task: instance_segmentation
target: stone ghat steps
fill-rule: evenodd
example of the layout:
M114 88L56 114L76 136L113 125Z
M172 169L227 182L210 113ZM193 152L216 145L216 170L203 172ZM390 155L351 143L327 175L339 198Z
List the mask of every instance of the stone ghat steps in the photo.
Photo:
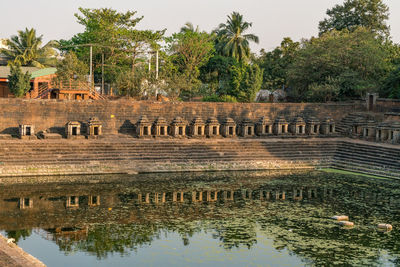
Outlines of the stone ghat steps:
M343 159L348 158L357 159L365 161L367 160L371 162L374 162L385 165L386 164L392 164L395 166L400 166L400 156L398 156L393 153L379 153L379 151L374 152L376 153L372 153L365 151L358 151L357 149L347 148L338 148L338 150L335 155L336 158L341 158Z
M330 152L334 153L334 148L327 149L326 147L318 147L314 148L308 148L292 150L266 149L254 149L239 151L241 150L210 150L206 149L196 150L186 150L162 151L156 150L142 151L138 150L134 151L120 151L112 150L104 152L94 151L87 151L83 150L72 153L64 151L60 151L49 153L37 152L15 153L17 154L0 155L0 159L19 158L42 158L48 156L51 158L60 158L83 155L91 158L95 156L96 157L103 155L118 156L145 156L164 155L168 156L187 155L195 156L198 155L240 155L245 156L258 155L294 154L302 154L315 153L323 155ZM321 148L325 150L321 152Z
M340 162L334 161L331 165L331 167L341 170L349 171L371 175L400 179L400 174L398 170L394 170L389 168L374 169L372 168L367 164L360 164L353 162Z
M229 147L225 146L219 147L218 145L210 146L205 145L196 147L186 146L176 146L172 148L159 147L155 146L139 147L104 147L100 148L94 147L75 147L61 148L56 146L51 149L47 148L29 148L25 147L17 148L9 148L0 152L0 160L4 161L13 158L31 158L35 159L48 157L52 158L56 158L83 156L86 158L98 157L102 155L121 156L144 156L165 155L171 157L175 157L181 154L186 156L195 157L199 155L241 155L247 157L259 154L266 156L270 154L273 155L285 153L294 154L321 153L323 154L327 151L334 151L336 145L313 144L315 145L302 145L300 144L283 146L278 144L263 146L258 145Z
M201 163L224 162L248 162L248 163L256 161L277 161L277 162L281 161L293 163L299 163L303 164L312 163L311 166L314 166L316 162L331 162L331 157L311 156L304 158L304 156L292 156L287 158L283 157L272 157L268 158L264 157L255 157L250 159L237 158L215 157L192 158L190 159L184 157L180 158L172 159L167 157L151 158L108 158L106 157L97 159L94 162L98 164L105 163L113 163L118 164L118 161L123 162L128 162L132 165L150 162L154 165L156 160L160 160L162 162L159 164L174 163ZM93 163L93 161L86 161L73 159L64 159L60 161L56 160L52 161L38 159L40 160L30 160L12 161L12 166L21 166L29 164L42 165L47 165L78 164ZM5 167L9 164L4 164Z
M89 154L106 154L110 153L119 154L158 154L163 153L167 154L182 153L204 153L202 152L229 153L237 152L244 153L253 153L253 151L267 153L278 153L282 151L308 152L316 150L321 151L322 149L327 150L335 150L336 146L333 145L329 146L322 145L312 146L295 146L291 146L249 147L239 147L235 148L221 147L208 147L208 146L189 148L191 147L174 147L169 149L160 147L128 148L124 147L120 148L110 147L112 148L101 148L97 149L93 148L83 148L81 147L64 149L60 148L48 149L39 148L41 149L28 149L22 148L14 149L10 149L6 151L0 151L0 158L4 157L6 158L10 156L19 156L23 157L48 154L60 156L61 155L67 155L84 153Z
M341 151L334 155L333 160L336 162L343 162L348 163L346 162L359 163L366 163L366 161L371 168L377 167L378 168L382 168L382 166L385 166L385 168L391 168L396 169L400 172L399 164L395 159L385 158L380 158L378 159L368 155L358 156L354 154L350 153L345 153Z
M338 145L338 150L333 158L332 167L339 169L375 175L396 178L400 178L400 149L391 148L374 145L370 145L355 143L345 142Z
M396 158L400 161L400 147L396 148L391 148L377 145L372 143L372 144L365 145L367 144L353 143L346 142L338 144L338 149L342 151L352 152L357 154L360 155L368 155L370 154L375 156L373 157L391 157Z
M210 144L206 143L197 143L174 142L173 144L165 143L157 143L147 142L141 143L117 144L99 143L84 146L77 144L68 146L53 144L42 147L40 143L33 144L14 144L5 148L0 149L0 162L7 165L40 164L78 164L87 163L91 161L100 162L110 162L127 161L140 163L145 161L156 162L193 162L232 161L271 161L275 160L296 161L301 161L305 162L312 161L330 161L332 158L337 145L326 142L291 142L290 144L278 142L265 142L253 141L251 142L223 142Z
M356 113L350 113L341 120L336 126L336 131L340 133L347 133L350 128L352 128L354 120L360 117L364 117L368 116L366 114Z
M106 161L129 160L150 160L154 161L158 160L179 161L187 161L185 160L193 161L205 159L206 160L232 160L241 159L250 161L251 160L271 160L276 159L295 160L299 160L328 158L332 158L335 152L326 152L312 151L308 152L266 153L254 152L250 153L228 153L230 154L222 153L195 153L189 155L185 153L166 154L138 154L134 155L124 154L99 154L91 157L90 154L72 155L67 155L64 157L57 157L53 155L48 155L44 156L27 158L25 157L16 157L0 158L0 162L4 164L15 163L46 162L48 163L55 162L59 164L65 162L75 162L79 163L91 161Z
M318 146L332 147L336 146L336 143L324 143L314 142L310 143L308 142L288 143L284 142L280 143L258 143L249 142L245 144L237 144L237 142L230 143L226 142L218 144L207 144L206 142L201 144L189 144L175 143L171 144L167 143L165 144L149 143L140 145L136 144L116 144L76 145L72 145L65 146L53 144L51 145L8 145L0 147L0 153L7 153L17 151L23 151L24 153L32 151L44 152L49 151L100 151L119 150L117 151L133 150L156 149L160 151L187 150L193 150L197 149L199 150L207 148L209 149L228 150L226 151L241 149L270 149L274 148L283 149L295 146L299 148L308 147L320 147Z
M299 146L309 146L311 147L321 145L331 146L337 143L319 142L269 142L271 143L263 142L235 142L207 143L206 141L202 143L152 143L150 142L141 144L131 143L123 144L125 143L113 144L108 143L100 144L71 144L67 145L47 144L41 144L37 143L20 145L12 144L13 145L4 144L0 146L0 151L8 151L22 149L26 151L31 149L40 150L55 150L59 149L68 150L73 150L82 148L91 150L108 149L140 149L157 148L169 150L172 148L182 148L180 149L189 148L202 148L206 147L222 149L223 148L231 149L244 148L255 148L264 147L268 148L273 147L290 147L294 145Z

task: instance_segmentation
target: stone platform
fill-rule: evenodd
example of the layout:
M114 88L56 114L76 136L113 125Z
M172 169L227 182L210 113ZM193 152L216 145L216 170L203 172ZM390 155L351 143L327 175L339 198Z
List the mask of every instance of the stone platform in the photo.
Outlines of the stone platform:
M8 243L6 238L0 235L0 266L5 267L43 267L47 266L34 257L22 250L22 249L12 242Z
M94 140L50 140L0 140L0 177L18 176L122 173L130 174L152 172L208 171L233 170L268 170L325 168L329 167L377 175L385 177L400 178L400 147L388 144L380 144L347 138L274 138L262 139L258 138L206 139L171 139L163 140L155 139L145 140L133 139L122 135Z

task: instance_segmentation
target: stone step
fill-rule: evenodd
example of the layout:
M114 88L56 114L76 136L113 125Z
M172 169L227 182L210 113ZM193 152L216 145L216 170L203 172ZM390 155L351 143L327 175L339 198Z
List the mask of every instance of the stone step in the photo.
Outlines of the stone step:
M340 158L350 158L367 160L371 160L376 161L382 164L383 164L388 161L391 162L396 163L400 168L400 158L395 156L390 156L381 154L371 153L362 153L354 152L346 150L338 150L335 155L335 157Z
M296 161L303 160L301 161L314 160L330 160L333 158L330 156L326 156L322 157L319 155L309 155L305 156L303 155L293 156L295 155L278 157L274 156L254 156L250 158L246 157L222 156L211 156L208 155L200 157L192 157L188 159L188 157L184 156L172 158L168 156L141 157L108 157L106 156L93 158L93 159L84 158L78 159L80 158L44 159L40 158L34 159L11 159L2 161L2 163L7 165L12 164L23 163L21 164L36 163L40 164L43 163L55 163L59 164L75 162L82 163L92 161L94 162L99 161L139 161L148 160L152 161L156 160L160 160L172 162L199 161L203 160L208 161L222 161L239 160L248 161L261 160L270 161L277 160Z
M217 155L200 155L188 157L188 155L177 155L176 157L172 157L168 155L140 156L111 156L103 155L96 157L90 158L84 157L80 157L50 158L34 158L28 159L24 158L20 158L0 159L0 163L6 164L20 162L58 162L58 163L66 161L87 162L87 161L126 160L165 160L172 161L170 160L178 161L176 160L182 161L189 160L187 161L206 160L236 160L238 159L250 161L251 160L269 160L280 159L293 160L322 159L327 158L332 159L333 155L311 154L303 155L305 154L296 155L292 154L288 155L284 155L254 155L250 157L238 155L225 155L221 156Z
M398 170L384 169L385 170L379 169L371 169L368 165L364 164L358 164L356 163L348 164L348 162L333 162L331 166L334 168L344 170L356 172L363 173L371 175L375 175L385 177L399 178L400 180L400 174Z

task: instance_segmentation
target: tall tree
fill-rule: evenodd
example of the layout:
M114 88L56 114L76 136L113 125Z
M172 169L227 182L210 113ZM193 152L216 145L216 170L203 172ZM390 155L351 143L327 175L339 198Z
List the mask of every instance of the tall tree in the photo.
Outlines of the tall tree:
M195 32L200 32L199 26L194 27L194 25L190 22L188 22L184 24L185 25L181 27L180 32L183 33L188 32L186 31Z
M313 38L303 43L288 71L288 81L291 94L294 100L301 101L305 100L312 101L317 101L340 100L363 96L368 91L375 91L378 89L392 67L388 59L391 55L383 46L381 41L374 37L376 35L367 29L359 28L352 32L346 30L338 31L334 30L322 35L318 38ZM323 91L329 88L329 92Z
M270 90L274 90L288 87L287 78L287 72L288 68L295 58L297 52L300 48L300 42L294 42L291 38L287 37L282 41L280 46L276 47L273 51L267 52L261 49L261 55L256 61L260 67L264 69L263 80L263 84L262 88Z
M10 67L10 74L8 77L9 82L8 83L11 93L12 93L17 97L21 97L23 96L29 91L30 87L30 83L31 75L29 72L23 73L21 68L20 65L16 64L11 64Z
M57 73L56 79L59 81L71 80L86 81L86 76L88 73L88 66L78 59L75 53L71 51L66 54L62 60L57 63L57 70L56 75Z
M42 40L43 36L37 36L35 28L29 29L27 28L23 31L18 31L18 35L15 35L6 41L6 45L9 48L4 48L0 49L0 53L2 53L8 57L11 58L11 62L24 66L31 66L43 68L47 65L54 65L56 52L53 48L56 44L55 41L49 41L46 45L42 46Z
M178 33L172 35L172 37L166 39L168 44L168 48L173 64L177 66L177 70L185 76L188 86L185 91L192 96L193 92L199 84L200 82L198 78L200 74L199 68L206 64L213 54L214 50L213 40L211 35L205 32L186 31Z
M221 23L216 31L218 36L216 46L217 51L222 55L234 57L236 59L240 62L245 61L250 57L250 41L254 42L258 44L259 43L259 39L256 35L252 34L246 34L244 33L252 27L252 23L244 21L243 16L237 12L233 12L228 18L225 24Z
M375 33L383 37L389 37L389 32L390 30L387 22L389 15L389 7L380 0L347 0L341 5L335 5L332 9L328 9L326 13L329 16L319 23L319 27L320 35L334 29L339 31L345 29L352 31L359 27L363 27L371 29Z
M261 88L263 76L263 70L259 68L258 64L247 64L239 63L241 64L231 66L230 70L230 74L224 82L217 93L220 95L227 95L232 96L240 102L253 102L257 93Z
M391 72L387 79L385 81L380 91L380 96L385 97L400 99L400 66L398 66L398 68Z
M89 46L93 46L93 61L95 73L98 77L94 80L99 80L101 71L102 59L104 56L105 72L105 77L108 82L114 82L121 72L131 71L134 72L136 66L146 61L147 54L150 50L158 48L157 42L161 40L165 30L160 31L138 30L136 27L143 17L137 17L136 11L118 12L115 10L108 8L95 9L79 8L80 14L75 14L78 23L85 27L85 31L74 36L69 40L61 40L60 42L63 52L73 50L77 55L79 59L85 62L89 62Z

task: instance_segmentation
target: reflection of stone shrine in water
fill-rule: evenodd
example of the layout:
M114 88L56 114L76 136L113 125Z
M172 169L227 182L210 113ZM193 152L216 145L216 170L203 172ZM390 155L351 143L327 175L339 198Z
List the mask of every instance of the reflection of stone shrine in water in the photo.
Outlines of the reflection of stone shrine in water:
M233 183L222 183L218 181L207 185L191 181L171 187L168 183L161 181L152 186L145 181L97 184L64 185L50 186L52 185L11 186L0 193L0 216L5 219L0 222L1 229L34 227L49 228L56 228L71 227L81 224L107 221L109 214L117 213L118 220L125 223L136 221L136 213L138 209L143 207L155 214L160 213L165 205L191 205L220 203L226 205L238 201L257 201L261 203L271 201L299 201L304 200L323 201L328 198L337 198L348 197L365 199L384 202L394 206L397 202L392 197L365 191L356 192L352 191L346 192L341 189L332 187L320 187L312 185L275 185L252 179L241 179ZM119 209L126 205L132 207L127 212L122 214L118 213ZM99 216L95 219L88 215L96 212ZM43 212L50 212L42 218Z
M86 183L77 178L75 183L56 184L6 185L0 193L0 228L8 232L23 229L43 229L34 231L44 238L57 244L62 251L87 251L93 253L98 253L92 246L94 241L101 245L103 233L126 249L130 249L130 244L146 244L157 238L159 231L176 231L172 229L186 229L179 232L184 243L192 231L200 231L204 228L190 228L202 221L214 225L209 230L218 231L219 240L225 249L244 245L249 248L257 243L258 231L255 222L268 225L267 229L279 229L285 231L285 220L300 221L304 232L298 233L302 239L315 243L315 229L311 234L303 220L313 221L317 218L310 213L307 207L312 203L318 212L327 209L330 216L329 207L347 206L354 201L372 206L376 206L376 210L386 213L385 206L395 210L400 204L400 196L385 190L378 192L378 186L362 184L351 188L333 176L320 179L321 173L317 172L313 175L275 173L263 175L248 172L238 174L165 174L169 179L161 175L146 175L131 179L106 177L89 177ZM230 229L237 231L237 220L248 220L253 223L245 226L238 236L231 233ZM336 242L336 236L322 232L327 242ZM363 211L354 211L349 215L358 217ZM301 249L304 243L297 243L292 250ZM112 252L114 247L107 247L102 253ZM108 236L108 231L121 233L116 236ZM142 231L151 235L141 240ZM228 225L230 221L234 222L234 226ZM396 240L396 235L390 240ZM149 234L147 229L152 229Z

